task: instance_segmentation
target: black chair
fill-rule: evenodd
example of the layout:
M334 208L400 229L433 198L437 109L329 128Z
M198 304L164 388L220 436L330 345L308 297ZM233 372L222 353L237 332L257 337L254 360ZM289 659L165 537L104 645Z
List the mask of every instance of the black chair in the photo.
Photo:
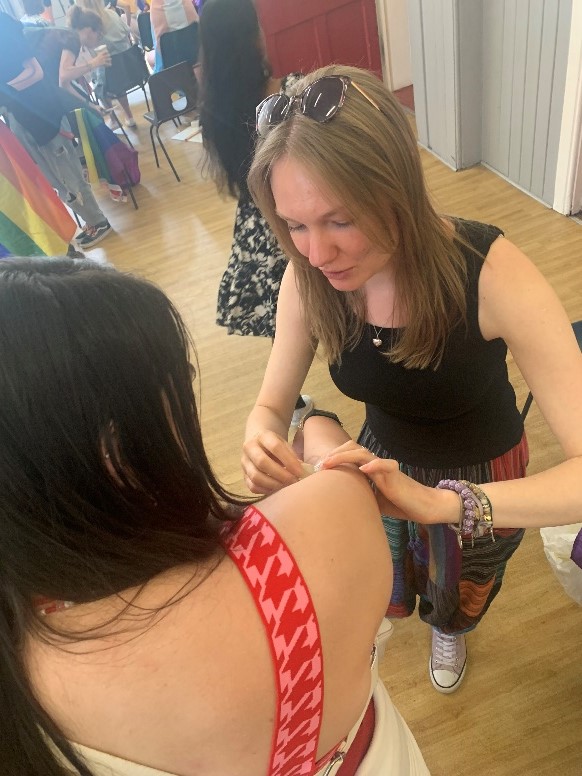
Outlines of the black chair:
M109 97L121 97L140 88L143 92L148 111L151 109L145 87L148 82L149 74L143 50L136 44L125 51L111 56L111 66L105 69L105 94Z
M578 344L582 351L582 320L580 320L572 323L572 327ZM521 412L522 419L524 422L526 418L534 398L530 391Z
M158 141L177 180L181 180L159 135L159 127L166 122L173 121L179 117L194 110L197 103L197 83L190 64L184 61L150 76L149 83L150 93L154 110L143 115L150 124L150 137L157 167L160 167L158 155L153 134L155 130Z
M140 12L137 16L138 29L142 48L146 51L151 51L154 47L154 43L151 26L150 12Z
M171 67L182 62L188 62L192 67L198 62L199 48L199 27L198 22L195 22L179 30L166 33L160 36L159 45L164 69Z

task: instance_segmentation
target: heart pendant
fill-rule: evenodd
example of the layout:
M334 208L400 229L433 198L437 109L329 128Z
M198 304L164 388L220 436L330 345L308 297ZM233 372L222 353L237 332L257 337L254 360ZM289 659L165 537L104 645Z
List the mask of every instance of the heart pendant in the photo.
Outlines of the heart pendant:
M382 340L378 338L373 338L372 340L373 344L376 348L380 347L382 344Z

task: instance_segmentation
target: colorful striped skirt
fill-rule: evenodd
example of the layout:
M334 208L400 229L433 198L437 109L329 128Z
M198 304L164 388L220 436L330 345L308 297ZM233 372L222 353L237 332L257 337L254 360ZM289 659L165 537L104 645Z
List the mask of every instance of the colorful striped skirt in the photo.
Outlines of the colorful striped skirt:
M413 614L419 599L419 615L422 620L445 633L459 633L471 630L476 626L491 604L500 589L508 560L517 548L524 534L524 529L495 529L495 543L488 537L465 542L461 551L455 533L446 525L424 525L384 516L383 521L390 546L394 568L394 579L392 597L387 613L388 617L401 618ZM520 442L505 454L487 462L453 469L429 469L400 464L400 470L417 481L433 488L443 478L464 479L479 484L525 477L529 455L525 432ZM390 457L389 453L381 446L365 422L357 442L379 457Z

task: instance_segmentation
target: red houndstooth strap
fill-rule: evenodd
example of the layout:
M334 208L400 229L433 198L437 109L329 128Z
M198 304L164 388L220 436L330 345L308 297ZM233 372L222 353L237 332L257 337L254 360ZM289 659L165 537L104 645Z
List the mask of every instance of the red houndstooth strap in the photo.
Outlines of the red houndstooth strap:
M265 517L254 507L249 507L235 530L226 540L226 550L245 578L266 627L275 669L277 700L276 719L268 775L273 776L306 776L314 771L322 716L323 700L323 667L320 635L313 603L302 575L285 543Z

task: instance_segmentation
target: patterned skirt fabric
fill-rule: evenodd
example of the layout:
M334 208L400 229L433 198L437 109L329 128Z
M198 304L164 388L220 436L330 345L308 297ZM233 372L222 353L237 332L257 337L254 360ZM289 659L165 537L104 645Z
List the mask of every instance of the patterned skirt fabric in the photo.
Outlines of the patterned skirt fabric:
M524 529L494 529L495 543L488 537L464 542L461 552L456 535L447 525L422 525L385 516L383 522L390 546L394 567L394 586L387 616L396 618L409 616L415 609L419 597L419 615L422 620L445 633L454 634L472 630L483 616L500 590L507 562L518 546L524 534ZM435 469L415 467L400 463L400 469L410 477L432 488L443 478L463 479L479 484L525 477L529 454L525 433L520 442L505 454L490 461L455 469ZM357 441L379 457L387 458L391 455L377 441L365 423Z
M277 241L260 212L249 198L241 197L237 208L231 256L219 286L216 324L226 327L229 334L249 335L274 337L276 309L280 284L287 262L278 245Z

